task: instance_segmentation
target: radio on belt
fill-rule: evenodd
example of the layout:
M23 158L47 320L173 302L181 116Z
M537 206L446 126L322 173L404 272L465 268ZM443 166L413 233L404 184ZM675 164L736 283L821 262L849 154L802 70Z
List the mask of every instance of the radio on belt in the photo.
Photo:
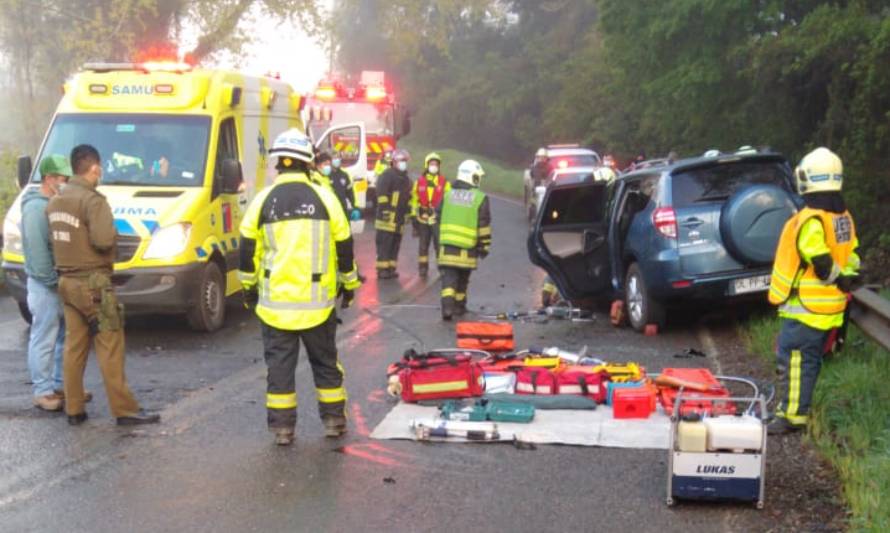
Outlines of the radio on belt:
M763 396L722 398L727 402L746 403L750 406L744 415L727 414L711 416L694 413L682 414L681 404L685 401L698 401L693 395L685 397L682 391L676 398L673 410L668 463L667 490L666 504L673 505L679 500L716 501L726 500L754 502L758 509L764 508L764 489L767 435L763 417L766 412L766 404Z

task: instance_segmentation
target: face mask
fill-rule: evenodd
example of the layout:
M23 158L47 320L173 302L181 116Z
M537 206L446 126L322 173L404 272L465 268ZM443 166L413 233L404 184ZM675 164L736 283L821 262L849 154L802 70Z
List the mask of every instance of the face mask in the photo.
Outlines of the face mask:
M438 165L431 165L428 167L428 171L430 174L437 175L439 171L439 169Z
M320 171L323 175L328 176L331 174L331 166L327 165L320 167Z
M341 159L337 158L332 159L332 163L333 167L338 168L340 167L342 162Z
M403 172L407 170L408 165L406 161L401 161L397 162L397 168L398 170Z

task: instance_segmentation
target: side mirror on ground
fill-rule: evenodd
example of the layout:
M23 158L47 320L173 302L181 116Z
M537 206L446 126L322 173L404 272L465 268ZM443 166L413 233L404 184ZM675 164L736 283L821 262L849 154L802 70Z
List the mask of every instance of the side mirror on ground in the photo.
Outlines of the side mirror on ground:
M235 159L225 159L222 163L222 192L228 194L233 194L238 193L241 185L243 181L243 177L241 163Z
M33 169L33 164L30 156L20 156L17 161L17 182L20 189L24 188L30 180Z

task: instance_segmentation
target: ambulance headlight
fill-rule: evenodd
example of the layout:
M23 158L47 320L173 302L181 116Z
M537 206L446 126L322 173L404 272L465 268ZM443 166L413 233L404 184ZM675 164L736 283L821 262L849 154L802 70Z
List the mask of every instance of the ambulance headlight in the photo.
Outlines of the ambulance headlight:
M148 247L143 255L143 259L154 259L175 257L183 252L186 248L189 242L191 224L185 223L178 223L162 228L152 235Z
M18 224L8 218L4 221L3 228L3 245L4 251L19 255L23 255L23 249L21 232Z

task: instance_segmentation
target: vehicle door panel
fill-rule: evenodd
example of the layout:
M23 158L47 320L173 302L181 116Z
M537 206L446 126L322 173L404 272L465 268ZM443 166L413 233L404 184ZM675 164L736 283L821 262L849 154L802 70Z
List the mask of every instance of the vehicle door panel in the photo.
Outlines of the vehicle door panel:
M607 207L608 184L594 181L586 177L552 185L548 188L528 243L530 258L533 264L541 267L551 276L563 295L571 299L579 299L598 295L610 288L610 264Z

